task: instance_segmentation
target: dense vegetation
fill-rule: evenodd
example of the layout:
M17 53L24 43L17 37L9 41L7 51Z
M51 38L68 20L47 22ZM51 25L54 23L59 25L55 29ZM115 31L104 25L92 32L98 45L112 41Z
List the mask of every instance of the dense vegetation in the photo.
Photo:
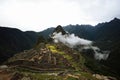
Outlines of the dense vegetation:
M14 55L12 54L16 54L15 53L23 51L23 50L32 48L32 47L36 41L38 36L36 32L29 31L25 32L23 32L17 29L13 28L0 27L0 63L1 63L6 60L10 57Z
M114 69L116 74L117 72L119 76L120 72L120 62L119 64L120 58L120 36L119 38L120 32L120 20L116 18L109 22L101 23L95 26L87 25L68 25L64 27L65 30L71 33L74 33L75 35L80 37L83 38L94 41L95 42L94 45L99 47L103 50L111 50L110 55L106 61L99 62L106 65L111 68L110 69L114 71ZM50 40L49 36L54 30L54 28L49 28L41 32L35 33L37 32L30 31L24 32L17 29L2 27L0 27L0 37L1 35L0 42L0 63L1 63L7 59L15 54L15 53L20 52L26 49L29 49L33 47L37 41L37 40L38 36L39 38L38 40L44 42L50 41ZM45 38L49 38L48 40L43 39ZM53 46L53 52L55 48ZM65 57L68 58L69 58L69 56ZM89 66L91 65L86 65Z
M116 71L116 73L120 74L120 62L119 64L120 58L120 36L119 38L120 32L120 19L115 18L109 22L101 23L95 26L87 25L69 25L64 27L64 29L70 33L74 33L75 35L80 37L86 39L94 41L94 45L99 47L103 50L107 50L111 51L109 56L107 60L106 61L102 61L100 62L108 66L112 69ZM48 34L44 32L47 32L52 33L53 32L53 28L50 28L40 33L44 36L44 35L48 35Z

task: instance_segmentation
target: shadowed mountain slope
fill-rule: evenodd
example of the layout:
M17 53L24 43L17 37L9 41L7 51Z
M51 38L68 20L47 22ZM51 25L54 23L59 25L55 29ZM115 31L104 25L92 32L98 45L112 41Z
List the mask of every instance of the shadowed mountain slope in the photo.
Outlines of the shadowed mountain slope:
M1 63L7 59L15 54L15 53L23 51L23 50L33 48L31 47L35 44L37 37L37 33L33 32L34 33L27 32L23 32L19 30L14 28L0 27L0 38L1 36L0 41L0 63Z
M77 50L73 48L69 48L69 47L61 43L62 42L57 43L51 42L52 43L46 42L43 41L45 40L39 40L38 38L38 41L35 47L29 50L25 50L24 52L18 53L16 54L7 61L6 64L8 67L9 65L8 70L10 69L10 70L18 72L19 75L23 75L22 76L21 78L26 77L30 77L36 80L42 80L40 79L46 80L44 79L49 79L53 80L55 78L58 80L68 80L72 79L79 80L100 80L111 79L116 80L116 78L110 76L114 76L116 77L112 71L110 71L108 67L102 65L90 58L83 54L82 53L82 52ZM65 32L64 29L60 29L63 27L59 28L59 32L58 33L62 31ZM57 29L54 30L53 34L58 32L58 26ZM36 76L33 76L33 72L35 74ZM26 74L28 75L29 73L29 76L25 76ZM40 77L37 77L38 73ZM44 77L41 77L41 75L44 75ZM65 35L64 33L63 35ZM99 75L99 79L98 77ZM30 80L32 80L31 78ZM52 78L49 78L50 77Z
M95 26L87 25L69 25L64 27L64 29L70 33L74 33L75 35L80 37L86 39L94 41L94 45L97 46L103 50L109 50L110 52L110 54L107 60L106 61L102 61L100 62L108 66L112 69L116 71L119 75L120 73L120 62L119 64L120 58L120 46L119 48L120 42L120 36L119 38L120 32L120 19L116 18L115 18L109 22L107 22L101 23ZM48 32L49 32L53 33L51 32L54 31L49 28ZM46 30L45 30L46 32L48 31ZM43 36L45 35L43 34L42 34ZM48 35L47 33L46 35Z

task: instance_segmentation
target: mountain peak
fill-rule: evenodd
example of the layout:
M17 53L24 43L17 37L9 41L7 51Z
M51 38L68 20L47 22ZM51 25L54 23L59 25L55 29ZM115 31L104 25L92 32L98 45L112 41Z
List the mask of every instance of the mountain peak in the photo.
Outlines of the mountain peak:
M120 20L120 19L119 19L116 17L112 20L119 20Z
M53 33L55 32L59 33L60 31L63 35L66 34L65 30L63 29L61 25L59 25L54 29Z
M111 19L111 22L120 22L120 19L115 17L112 21Z

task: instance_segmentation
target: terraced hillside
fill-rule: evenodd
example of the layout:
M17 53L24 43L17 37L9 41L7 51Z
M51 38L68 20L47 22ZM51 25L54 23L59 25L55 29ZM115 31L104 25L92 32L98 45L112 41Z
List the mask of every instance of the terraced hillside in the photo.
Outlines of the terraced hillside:
M84 65L85 63L85 59L81 54L81 53L68 47L63 44L59 43L55 44L56 43L51 43L47 44L43 43L39 43L36 47L30 50L27 50L23 52L17 54L8 60L8 62L6 62L7 66L7 68L1 69L0 74L0 76L5 75L3 76L7 76L7 78L3 77L4 80L98 80L102 79L103 80L107 79L110 80L109 78L115 80L117 80L112 77L100 75L101 74L96 74L94 73L90 70Z
M29 50L24 50L23 52L15 54L14 56L9 59L8 60L8 61L4 63L6 65L1 65L0 68L0 80L117 80L118 77L118 79L120 78L113 73L109 68L105 66L100 64L94 60L82 53L82 51L78 50L77 47L73 48L70 48L67 44L67 46L61 42L54 43L52 40L46 42L46 40L41 37L38 40L38 41L34 47L35 48L33 48ZM67 34L61 26L59 26L52 32L58 33L61 32L66 38L65 34L68 35L70 34L68 32ZM51 35L51 39L53 35L55 34ZM80 48L79 46L78 48Z

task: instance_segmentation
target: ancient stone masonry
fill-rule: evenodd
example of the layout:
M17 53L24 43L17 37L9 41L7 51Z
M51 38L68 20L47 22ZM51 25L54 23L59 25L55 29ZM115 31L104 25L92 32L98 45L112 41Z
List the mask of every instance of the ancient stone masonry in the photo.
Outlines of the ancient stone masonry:
M53 57L54 61L53 60L55 66L56 64L56 57Z
M51 60L52 56L50 52L48 54L48 63L51 63Z

